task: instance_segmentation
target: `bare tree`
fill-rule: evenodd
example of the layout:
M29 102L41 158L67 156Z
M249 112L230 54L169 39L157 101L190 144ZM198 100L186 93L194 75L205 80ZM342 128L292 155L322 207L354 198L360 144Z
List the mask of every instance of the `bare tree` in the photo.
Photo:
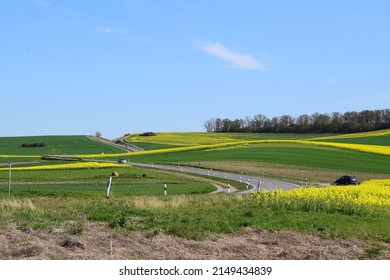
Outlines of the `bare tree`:
M215 119L210 119L212 120L208 120L204 122L204 126L207 132L215 132Z

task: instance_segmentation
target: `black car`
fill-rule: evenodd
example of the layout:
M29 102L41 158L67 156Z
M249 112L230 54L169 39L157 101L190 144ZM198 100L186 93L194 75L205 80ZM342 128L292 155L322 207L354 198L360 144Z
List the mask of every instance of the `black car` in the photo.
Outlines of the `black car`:
M355 185L359 184L359 182L356 176L348 176L346 175L341 177L334 182L332 183L335 185Z

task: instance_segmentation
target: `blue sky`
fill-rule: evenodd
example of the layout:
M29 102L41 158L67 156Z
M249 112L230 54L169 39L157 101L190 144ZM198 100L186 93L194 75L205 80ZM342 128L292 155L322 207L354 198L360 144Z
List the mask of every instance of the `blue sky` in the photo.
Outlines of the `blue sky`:
M390 54L390 0L330 0L326 1L252 0L231 1L227 0L197 1L169 0L2 0L0 12L0 65L1 121L0 136L82 134L94 134L97 130L109 139L123 134L150 131L204 131L203 122L214 117L235 119L262 114L272 117L288 114L295 116L302 114L359 111L366 109L386 109L390 107L390 81L389 76Z

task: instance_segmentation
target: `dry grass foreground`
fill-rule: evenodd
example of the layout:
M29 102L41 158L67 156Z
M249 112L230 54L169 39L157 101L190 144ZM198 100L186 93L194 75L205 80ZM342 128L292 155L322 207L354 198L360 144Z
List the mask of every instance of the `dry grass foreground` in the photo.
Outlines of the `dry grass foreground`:
M373 248L373 244L361 241L331 240L323 240L319 237L288 231L284 231L272 233L264 230L245 228L235 233L216 236L210 240L202 241L192 241L156 232L131 232L107 231L106 225L101 223L89 223L84 225L84 232L80 235L70 235L61 230L55 231L12 230L0 232L0 260L16 259L45 260L61 259L82 260L131 260L139 259L162 260L221 260L225 259L234 260L256 260L260 259L275 260L318 260L322 259L341 260L350 260L366 258L375 259L390 259L390 244L376 244L377 247ZM381 253L372 255L370 251L378 249L379 246Z

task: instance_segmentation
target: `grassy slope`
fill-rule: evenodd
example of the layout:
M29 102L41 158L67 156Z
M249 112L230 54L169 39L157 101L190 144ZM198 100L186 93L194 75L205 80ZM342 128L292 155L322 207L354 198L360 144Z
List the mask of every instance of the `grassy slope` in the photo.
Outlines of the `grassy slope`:
M99 154L103 153L108 154L117 153L121 153L124 151L89 139L85 136L79 136L34 136L12 137L0 137L0 162L6 162L9 160L16 162L31 161L39 159L44 154L70 154L74 155L83 154ZM38 142L43 142L47 145L44 147L20 147L24 143L35 143ZM23 156L31 156L27 157L23 158Z
M390 223L388 217L353 216L336 213L312 212L285 210L274 210L264 207L259 207L246 197L226 195L218 196L191 195L193 196L177 196L159 197L141 196L121 197L108 200L103 198L65 197L46 197L32 196L31 198L10 200L0 199L0 209L8 209L0 213L0 230L5 228L8 223L18 224L18 229L24 231L30 228L34 230L45 229L51 229L55 230L71 223L79 225L81 232L84 224L96 221L104 223L108 232L112 224L127 230L148 230L152 232L164 232L189 239L200 240L209 238L213 234L234 232L243 227L261 228L273 231L287 229L314 234L326 238L353 238L390 242Z
M387 156L364 153L356 151L344 150L333 148L309 146L293 144L274 144L260 144L248 146L211 150L191 151L179 153L131 156L129 159L136 162L163 163L173 163L215 161L241 161L262 162L277 163L326 169L367 172L390 173L390 158Z
M93 141L89 140L86 136L26 136L24 137L0 137L0 155L37 155L39 156L52 151L52 148L56 150L58 154L82 154L111 153L118 153L123 151L117 148ZM37 142L43 142L47 145L44 147L25 148L19 147L24 143L35 143Z
M114 171L119 173L119 177L114 177L112 183L112 195L115 197L148 195L163 195L163 185L167 184L170 195L208 193L216 189L210 183L187 178L180 174L163 173L151 170L145 170L133 167L117 167L113 168L68 170L13 171L12 176L12 198L19 198L44 197L68 197L89 198L104 197L106 189L106 184L110 175ZM7 183L8 175L7 171L0 171L0 199L8 196L8 188Z

